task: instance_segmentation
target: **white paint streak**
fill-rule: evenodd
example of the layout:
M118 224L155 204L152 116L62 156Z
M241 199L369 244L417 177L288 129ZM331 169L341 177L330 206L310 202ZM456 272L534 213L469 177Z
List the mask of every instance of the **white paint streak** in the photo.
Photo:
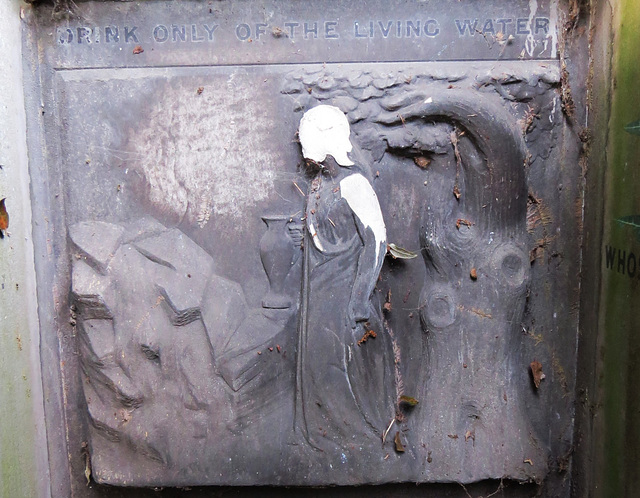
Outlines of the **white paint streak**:
M526 38L525 44L525 48L529 56L532 57L536 44L532 27L533 25L533 20L537 12L538 7L537 0L529 0L529 6L530 12L527 24L527 29L529 33Z
M352 174L341 180L340 185L341 196L345 199L350 207L366 228L371 228L374 234L376 245L376 260L379 256L380 249L386 242L386 229L383 217L376 194L372 187L365 177L360 174Z
M324 252L324 248L321 243L318 236L317 231L315 227L312 222L309 222L308 227L314 244L319 251Z
M354 164L347 155L353 147L349 139L350 131L348 120L342 111L336 107L327 105L321 105L308 110L302 117L299 128L299 135L303 156L308 159L318 162L324 161L327 155L331 155L340 166L350 166Z
M556 58L557 56L558 35L557 31L558 21L558 0L550 0L550 20L549 31L546 38L551 39L551 47L550 58Z

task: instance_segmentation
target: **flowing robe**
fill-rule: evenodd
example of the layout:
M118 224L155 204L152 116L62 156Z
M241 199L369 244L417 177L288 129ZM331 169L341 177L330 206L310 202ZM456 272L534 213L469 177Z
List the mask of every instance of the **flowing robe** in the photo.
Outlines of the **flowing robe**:
M313 182L309 194L306 212L308 228L305 243L305 260L303 280L303 302L298 353L296 422L309 444L320 449L335 448L352 449L373 443L380 444L380 436L394 415L396 406L393 370L393 356L390 338L383 326L379 302L374 291L386 251L386 234L377 198L370 184L361 174L339 168L336 176L319 174ZM375 335L361 341L368 331L373 331Z

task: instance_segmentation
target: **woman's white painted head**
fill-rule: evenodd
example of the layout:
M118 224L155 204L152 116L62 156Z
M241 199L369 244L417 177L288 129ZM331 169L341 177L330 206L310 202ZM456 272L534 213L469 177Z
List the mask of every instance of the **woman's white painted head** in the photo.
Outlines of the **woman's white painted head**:
M331 155L339 165L347 167L354 164L347 155L354 148L349 140L350 130L348 121L344 113L336 107L327 105L320 105L305 112L299 126L299 137L302 148L303 157L319 163L325 160L327 155Z

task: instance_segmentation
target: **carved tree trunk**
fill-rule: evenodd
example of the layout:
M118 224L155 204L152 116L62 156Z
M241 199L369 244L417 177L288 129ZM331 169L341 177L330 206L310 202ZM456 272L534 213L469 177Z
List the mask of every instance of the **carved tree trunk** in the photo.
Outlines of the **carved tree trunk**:
M426 472L449 474L452 480L463 480L471 476L499 477L503 475L530 477L545 475L546 457L536 444L516 386L522 386L528 363L521 356L521 324L525 306L530 267L526 244L527 187L525 178L526 148L518 125L500 102L468 92L442 90L407 97L415 102L401 110L403 120L442 121L452 124L451 142L457 169L455 186L439 199L447 206L433 206L434 198L426 201L420 239L427 271L421 298L421 320L423 331L423 366L419 397L421 404L411 418L419 439L429 445L432 463L423 462ZM474 457L493 454L492 460Z

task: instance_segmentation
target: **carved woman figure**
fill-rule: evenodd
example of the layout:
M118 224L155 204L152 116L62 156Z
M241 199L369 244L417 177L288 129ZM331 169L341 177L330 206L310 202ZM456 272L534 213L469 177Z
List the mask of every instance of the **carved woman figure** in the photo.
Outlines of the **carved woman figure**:
M306 233L300 335L298 352L296 421L308 442L317 448L348 448L376 441L394 415L393 375L390 362L392 354L388 336L383 329L379 304L375 304L374 291L386 252L386 230L378 199L367 177L369 168L360 161L353 162L348 154L354 150L349 138L350 130L346 116L336 107L322 105L305 112L299 127L299 136L305 161L315 175L308 192L306 211Z

